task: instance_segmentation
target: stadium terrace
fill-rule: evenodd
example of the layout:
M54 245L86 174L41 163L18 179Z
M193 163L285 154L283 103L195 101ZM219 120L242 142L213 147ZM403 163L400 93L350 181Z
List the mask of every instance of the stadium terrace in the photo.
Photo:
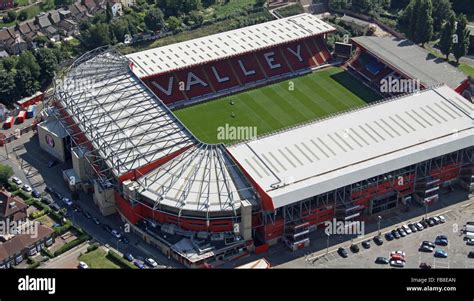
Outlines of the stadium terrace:
M329 220L348 221L387 212L406 202L433 203L437 201L439 188L456 180L469 189L473 189L473 106L447 85L428 86L421 92L389 99L231 146L207 144L200 141L170 110L310 72L335 62L325 45L324 36L335 29L310 14L303 14L124 56L113 49L100 48L83 55L65 73L63 81L58 83L44 113L45 121L38 126L41 147L64 162L71 157L76 188L93 191L95 202L104 216L116 212L144 240L188 267L199 268L219 265L255 252L262 252L282 240L293 251L310 244L308 234Z

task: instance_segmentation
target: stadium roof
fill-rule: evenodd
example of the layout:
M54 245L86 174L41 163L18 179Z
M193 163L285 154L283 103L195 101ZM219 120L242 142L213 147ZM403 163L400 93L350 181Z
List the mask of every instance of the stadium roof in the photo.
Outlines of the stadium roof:
M409 40L396 38L390 36L382 37L363 36L352 38L352 40L388 65L397 70L414 79L418 79L423 84L429 87L443 83L454 89L458 87L467 77L462 72L442 59L438 58Z
M138 76L143 77L163 73L196 65L261 49L333 31L333 27L310 14L305 14L284 18L203 37L170 45L134 53L127 55L128 59L132 60L134 64L133 72Z
M115 53L108 51L100 54L90 53L78 61L69 71L61 84L57 85L55 97L67 113L73 120L98 152L100 159L104 161L116 177L126 172L145 165L194 143L195 139L169 111L163 103L138 79L130 71L127 60ZM68 132L72 134L72 129L66 125Z
M275 208L289 204L378 175L411 165L441 155L472 146L473 136L473 106L447 86L441 86L408 96L391 100L275 134L256 140L231 146L227 149L259 186L266 191L272 199Z
M136 181L143 187L137 191L154 202L156 206L165 205L182 210L209 212L235 211L240 208L241 200L253 200L252 188L245 180L227 154L223 146L201 144L187 150L162 166L141 177Z

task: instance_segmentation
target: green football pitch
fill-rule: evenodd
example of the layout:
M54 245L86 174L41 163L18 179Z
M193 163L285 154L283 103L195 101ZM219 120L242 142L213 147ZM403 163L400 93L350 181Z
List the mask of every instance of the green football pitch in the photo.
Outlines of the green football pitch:
M381 99L381 97L358 81L343 69L335 67L327 68L310 74L221 98L174 111L177 116L193 133L200 140L207 143L222 143L227 144L239 141L237 133L245 133L238 129L250 129L246 133L261 135L323 117L333 113L359 107L371 102ZM233 132L226 131L229 135L221 136L224 128L237 130Z

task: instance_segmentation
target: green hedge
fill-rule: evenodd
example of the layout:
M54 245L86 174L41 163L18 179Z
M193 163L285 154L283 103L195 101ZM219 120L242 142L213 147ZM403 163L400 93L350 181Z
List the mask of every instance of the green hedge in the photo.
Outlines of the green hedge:
M20 189L19 189L14 192L11 194L18 196L24 200L26 201L32 198L31 194L24 191Z
M41 263L39 262L34 262L34 263L28 266L27 268L30 269L34 269L40 266Z
M88 245L87 252L89 252L96 250L99 246L99 243L95 242L97 243L94 243L89 246Z
M54 258L54 254L49 250L45 248L42 248L41 252L45 255L49 257L50 258Z
M47 211L44 210L34 211L30 216L32 220L33 218L33 220L41 217L45 215L46 213L47 215Z
M90 240L90 236L86 234L83 234L76 239L62 246L61 248L54 252L54 255L55 257L60 255L75 247L88 240L89 238Z
M124 269L136 269L137 267L132 264L122 257L117 253L111 250L109 250L107 255L106 256L107 260L108 259L119 266L120 267Z
M72 226L72 222L69 220L67 220L62 226L54 228L54 230L57 235L61 235L67 232Z

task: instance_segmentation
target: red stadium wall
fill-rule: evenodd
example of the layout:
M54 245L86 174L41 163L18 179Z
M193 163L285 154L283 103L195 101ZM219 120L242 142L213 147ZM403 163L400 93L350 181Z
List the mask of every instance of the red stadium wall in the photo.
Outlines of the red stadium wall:
M250 86L278 79L294 72L312 68L325 64L331 57L321 36L305 39L245 54L175 71L143 77L144 83L166 104L170 104L203 97L218 92L223 93L232 88Z

